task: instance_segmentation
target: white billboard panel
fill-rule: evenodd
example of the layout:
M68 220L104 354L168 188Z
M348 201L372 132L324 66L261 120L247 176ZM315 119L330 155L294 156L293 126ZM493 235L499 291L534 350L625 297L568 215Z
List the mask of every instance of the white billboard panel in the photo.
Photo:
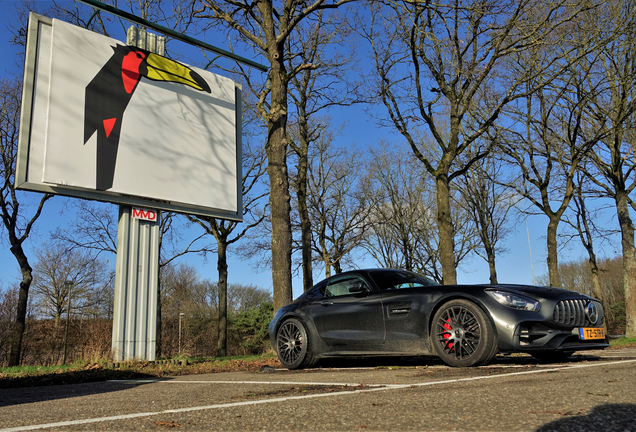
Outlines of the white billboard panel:
M20 188L198 214L241 220L240 177L240 91L230 79L165 58L63 22L32 15L29 27L18 172L18 183Z

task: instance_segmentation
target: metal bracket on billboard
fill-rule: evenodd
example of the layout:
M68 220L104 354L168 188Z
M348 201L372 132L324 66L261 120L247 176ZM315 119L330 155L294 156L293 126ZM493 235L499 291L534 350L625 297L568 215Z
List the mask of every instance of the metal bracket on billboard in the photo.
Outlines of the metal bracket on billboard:
M89 28L90 24L95 16L99 14L100 12L100 10L98 9L93 9L94 11L93 13L87 22L84 28L87 29Z
M268 72L268 67L230 52L183 34L129 13L115 7L108 5L96 0L79 0L80 2L105 11L143 26L148 27L168 35L174 38L190 44L205 49L243 64L260 70L264 72Z

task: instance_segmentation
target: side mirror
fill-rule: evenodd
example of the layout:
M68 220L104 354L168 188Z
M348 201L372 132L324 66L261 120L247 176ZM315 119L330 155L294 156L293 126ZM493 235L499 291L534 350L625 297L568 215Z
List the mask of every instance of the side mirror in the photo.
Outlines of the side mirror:
M348 289L349 293L354 294L365 293L369 291L367 287L360 281L357 281L352 283Z

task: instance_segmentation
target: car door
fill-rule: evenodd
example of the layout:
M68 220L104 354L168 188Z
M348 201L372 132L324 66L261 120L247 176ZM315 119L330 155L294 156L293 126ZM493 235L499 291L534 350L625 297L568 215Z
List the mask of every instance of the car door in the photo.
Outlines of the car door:
M311 304L309 312L312 316L315 327L321 339L330 346L346 346L344 347L384 344L385 332L382 304L382 295L376 290L372 290L369 285L362 276L349 274L330 279L321 290L322 297L317 299Z
M428 335L427 326L434 291L427 288L429 281L421 276L408 272L396 270L387 270L375 276L374 280L379 287L382 293L385 321L385 333L386 349L390 351L409 353L426 352Z

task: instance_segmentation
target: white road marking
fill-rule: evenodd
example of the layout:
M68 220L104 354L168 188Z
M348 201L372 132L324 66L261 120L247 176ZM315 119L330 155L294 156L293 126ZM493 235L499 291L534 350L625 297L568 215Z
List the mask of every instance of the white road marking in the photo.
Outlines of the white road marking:
M176 380L108 380L108 382L133 383L146 383L151 382L155 383L172 384L197 383L202 384L270 384L274 385L279 384L283 385L324 386L358 387L360 386L371 387L381 386L384 384L372 384L350 383L328 382L314 382L274 381L221 381L191 380Z
M321 397L330 397L380 391L446 384L523 375L582 368L608 366L636 362L636 359L599 363L568 365L563 365L548 369L542 369L493 375L446 380L412 384L396 384L353 391L333 392L299 396L292 396L279 398L229 403L195 407L123 415L67 421L52 423L0 429L0 432L12 432L60 427L102 422L154 416L164 414L189 412L225 408L273 403ZM274 382L248 381L241 382L237 381L200 381L198 382L231 384L238 383L261 384L281 384ZM191 383L192 381L170 380L172 381L159 381L156 383ZM293 385L304 385L294 381ZM334 385L321 383L320 385ZM365 385L366 388L372 385ZM344 385L340 383L336 385Z

